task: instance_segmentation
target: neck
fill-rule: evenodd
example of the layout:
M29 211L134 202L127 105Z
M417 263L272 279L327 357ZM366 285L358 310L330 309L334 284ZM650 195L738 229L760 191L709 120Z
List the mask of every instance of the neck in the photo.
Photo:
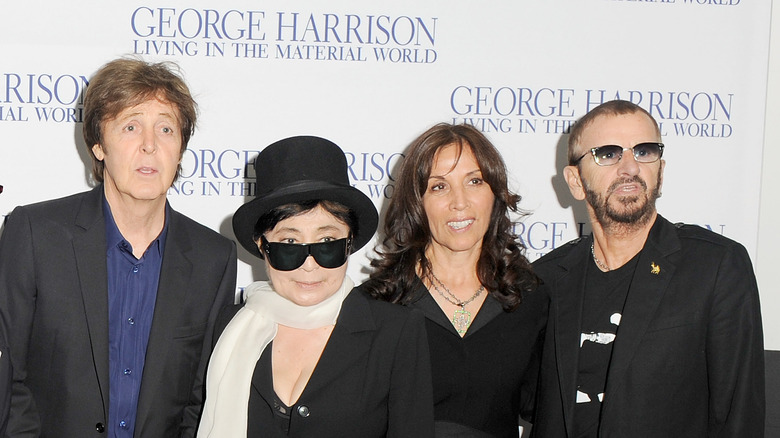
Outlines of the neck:
M479 281L476 273L477 263L479 258L481 247L473 251L461 252L454 252L439 248L433 245L429 245L425 252L425 256L431 262L431 269L435 272L436 276L450 287L458 288L464 286L478 285Z
M594 253L596 258L611 270L621 267L641 251L645 244L650 231L657 217L657 213L653 212L652 216L642 224L612 224L605 226L591 218L594 240Z
M122 235L131 245L135 256L140 258L153 240L159 235L165 225L165 197L148 201L142 201L126 198L105 186L104 192L116 225Z

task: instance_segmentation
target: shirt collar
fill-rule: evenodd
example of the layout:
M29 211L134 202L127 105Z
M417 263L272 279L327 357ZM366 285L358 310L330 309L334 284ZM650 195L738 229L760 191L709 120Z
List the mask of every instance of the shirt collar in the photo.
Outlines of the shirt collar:
M130 244L122 235L116 224L115 220L112 213L111 208L104 194L103 195L103 208L106 231L106 243L108 249L117 248L124 250L132 254L132 248ZM161 258L163 253L168 229L168 219L170 216L170 205L166 200L165 209L165 219L163 228L160 233L156 238L144 252L145 253L153 248Z

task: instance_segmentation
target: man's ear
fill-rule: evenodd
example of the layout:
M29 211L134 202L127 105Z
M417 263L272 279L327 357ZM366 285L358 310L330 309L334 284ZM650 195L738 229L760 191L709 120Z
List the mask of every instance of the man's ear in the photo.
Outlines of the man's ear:
M101 145L99 144L95 144L91 148L94 155L97 160L102 161L103 161L104 157L105 157L105 153Z
M571 193L576 200L585 200L585 190L580 176L579 167L570 165L563 169L565 179L569 188Z

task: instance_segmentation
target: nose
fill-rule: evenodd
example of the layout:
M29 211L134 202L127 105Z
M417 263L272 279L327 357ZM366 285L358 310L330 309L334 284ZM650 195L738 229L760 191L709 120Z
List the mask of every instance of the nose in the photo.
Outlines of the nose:
M143 142L141 148L144 153L152 154L152 153L156 152L157 147L156 146L156 138L154 134L154 130L150 129L147 129L142 138Z
M455 187L451 190L450 197L450 207L455 210L460 210L464 209L468 205L468 201L464 187Z
M628 148L624 148L621 159L617 164L619 174L628 175L632 176L638 174L640 169L639 164L636 160L633 153L633 149Z
M304 271L309 272L310 272L320 267L319 266L319 265L311 254L309 254L301 267Z

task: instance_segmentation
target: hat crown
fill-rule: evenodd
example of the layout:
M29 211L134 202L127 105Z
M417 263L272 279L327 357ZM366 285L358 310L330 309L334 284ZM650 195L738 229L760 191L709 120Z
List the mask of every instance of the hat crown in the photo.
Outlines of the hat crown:
M305 182L318 182L340 186L350 186L347 172L348 168L346 158L342 150L334 143L326 139L312 136L297 136L278 141L270 145L260 152L255 161L255 166L257 181L256 196L261 197L285 188L298 185Z
M349 208L358 217L355 229L350 230L353 234L352 249L356 251L365 245L372 237L378 225L378 213L372 201L362 192L350 184L346 157L340 147L328 140L312 136L299 136L280 140L270 145L260 152L254 163L257 184L254 198L239 207L233 216L233 230L239 243L252 254L262 258L254 238L255 229L258 219L271 210L285 204L306 202L313 200L326 200L336 202Z

